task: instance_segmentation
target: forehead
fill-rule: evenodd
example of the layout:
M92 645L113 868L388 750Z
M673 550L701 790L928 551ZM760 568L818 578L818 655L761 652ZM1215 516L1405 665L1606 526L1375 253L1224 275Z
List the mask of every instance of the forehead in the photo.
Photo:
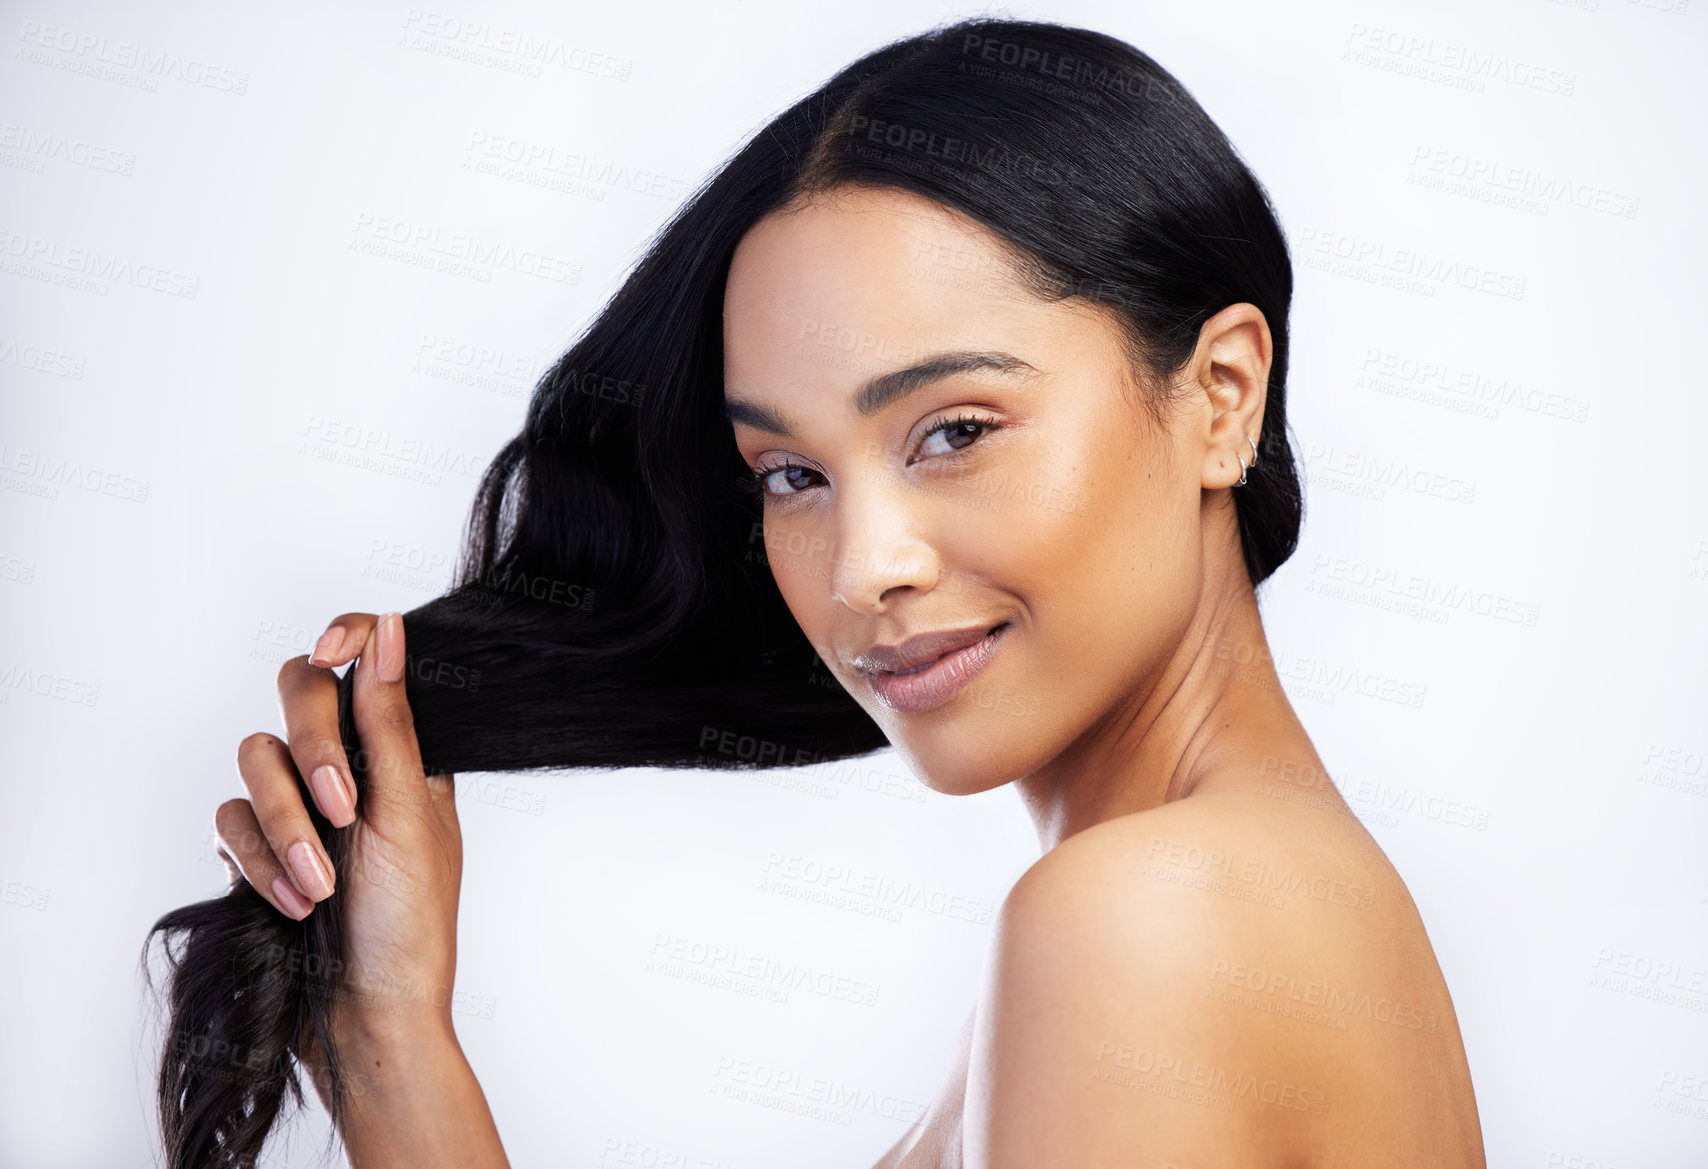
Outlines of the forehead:
M735 250L725 290L724 330L726 383L748 382L760 390L776 371L808 365L823 373L838 364L846 380L900 365L932 348L991 339L992 331L1025 323L1046 307L1019 286L999 237L970 218L913 193L883 188L840 188L799 207L769 215L750 230Z

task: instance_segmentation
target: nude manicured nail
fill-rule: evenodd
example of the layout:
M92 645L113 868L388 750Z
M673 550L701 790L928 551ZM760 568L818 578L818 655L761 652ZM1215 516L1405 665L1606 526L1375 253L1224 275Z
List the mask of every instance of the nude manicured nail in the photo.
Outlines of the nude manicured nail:
M333 888L331 876L318 854L307 841L299 841L289 847L287 859L301 889L316 901L331 895Z
M305 901L284 876L276 877L272 885L272 890L277 901L287 914L300 921L312 911L312 903Z
M325 631L318 640L309 657L311 664L323 665L331 661L342 645L346 633L342 626L334 625Z
M378 651L376 667L380 680L387 682L396 682L402 679L404 668L404 652L401 616L396 613L388 613L381 616L377 633Z
M351 802L349 789L333 764L323 764L312 772L309 782L322 809L335 826L344 827L354 816L354 808Z

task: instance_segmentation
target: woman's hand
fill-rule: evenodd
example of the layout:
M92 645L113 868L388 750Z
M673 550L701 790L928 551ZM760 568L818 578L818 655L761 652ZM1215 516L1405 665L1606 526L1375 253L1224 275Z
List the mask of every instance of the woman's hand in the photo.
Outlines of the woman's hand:
M507 1161L483 1093L455 1037L451 1016L462 849L452 775L425 776L404 685L405 652L402 616L353 613L336 618L310 655L283 663L278 688L289 742L261 732L241 742L237 762L251 798L226 801L215 816L227 861L281 912L299 920L335 891L332 870L301 798L297 774L305 775L315 806L336 827L351 826L342 889L344 969L318 975L337 979L333 1025L345 1072L338 1091L348 1105L341 1134L351 1163L367 1169L507 1166ZM366 784L360 815L337 725L337 680L328 668L356 659L352 701ZM323 1051L307 1036L299 1056L329 1108L334 1091Z
M463 852L451 775L425 777L404 686L405 650L401 615L352 613L336 618L310 655L286 661L277 678L288 741L261 732L240 743L237 765L250 798L229 800L216 810L216 826L227 862L281 912L299 920L335 891L335 876L301 797L297 774L305 775L317 809L337 828L354 824L348 843L342 897L344 970L309 973L338 979L337 1032L375 1044L407 1032L417 1041L424 1028L451 1034L450 1007L455 967L455 932ZM352 698L366 781L360 815L337 725L337 677L328 669L357 658Z

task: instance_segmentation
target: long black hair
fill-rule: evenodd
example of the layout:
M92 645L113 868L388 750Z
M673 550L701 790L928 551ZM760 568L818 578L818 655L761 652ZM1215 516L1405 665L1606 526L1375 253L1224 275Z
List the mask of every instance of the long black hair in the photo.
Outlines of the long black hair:
M840 686L829 683L772 578L757 497L735 486L747 472L722 409L722 298L734 248L761 216L846 183L903 189L964 213L994 232L1028 292L1043 298L1082 297L1113 309L1155 409L1167 406L1161 387L1193 352L1202 323L1230 303L1251 302L1266 316L1274 346L1258 459L1234 497L1247 575L1258 585L1295 550L1303 507L1284 411L1292 264L1269 198L1220 130L1180 83L1143 52L1105 34L1049 23L972 19L894 42L864 56L762 128L683 204L609 303L534 388L523 427L484 472L451 591L409 612L406 688L427 773L573 768L786 766L859 756L888 745L878 727ZM334 1126L342 1126L346 1094L330 1023L342 956L340 899L334 894L303 921L290 920L241 880L226 895L165 914L148 935L166 942L170 1018L157 1081L162 1135L172 1169L254 1165L286 1099L303 1102L294 1062L312 1035L332 1068ZM339 679L340 726L359 790L365 779L350 707L352 669ZM321 818L304 788L304 801L343 880L347 835Z

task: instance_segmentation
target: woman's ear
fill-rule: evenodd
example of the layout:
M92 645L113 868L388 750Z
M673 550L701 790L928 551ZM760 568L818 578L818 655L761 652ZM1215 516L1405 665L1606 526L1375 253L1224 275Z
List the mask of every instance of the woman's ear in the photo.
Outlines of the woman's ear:
M1205 443L1200 482L1205 489L1236 486L1255 459L1265 408L1268 377L1273 357L1272 336L1261 310L1246 302L1225 307L1202 325L1196 350L1188 366L1187 376L1200 392L1205 403L1203 439Z

